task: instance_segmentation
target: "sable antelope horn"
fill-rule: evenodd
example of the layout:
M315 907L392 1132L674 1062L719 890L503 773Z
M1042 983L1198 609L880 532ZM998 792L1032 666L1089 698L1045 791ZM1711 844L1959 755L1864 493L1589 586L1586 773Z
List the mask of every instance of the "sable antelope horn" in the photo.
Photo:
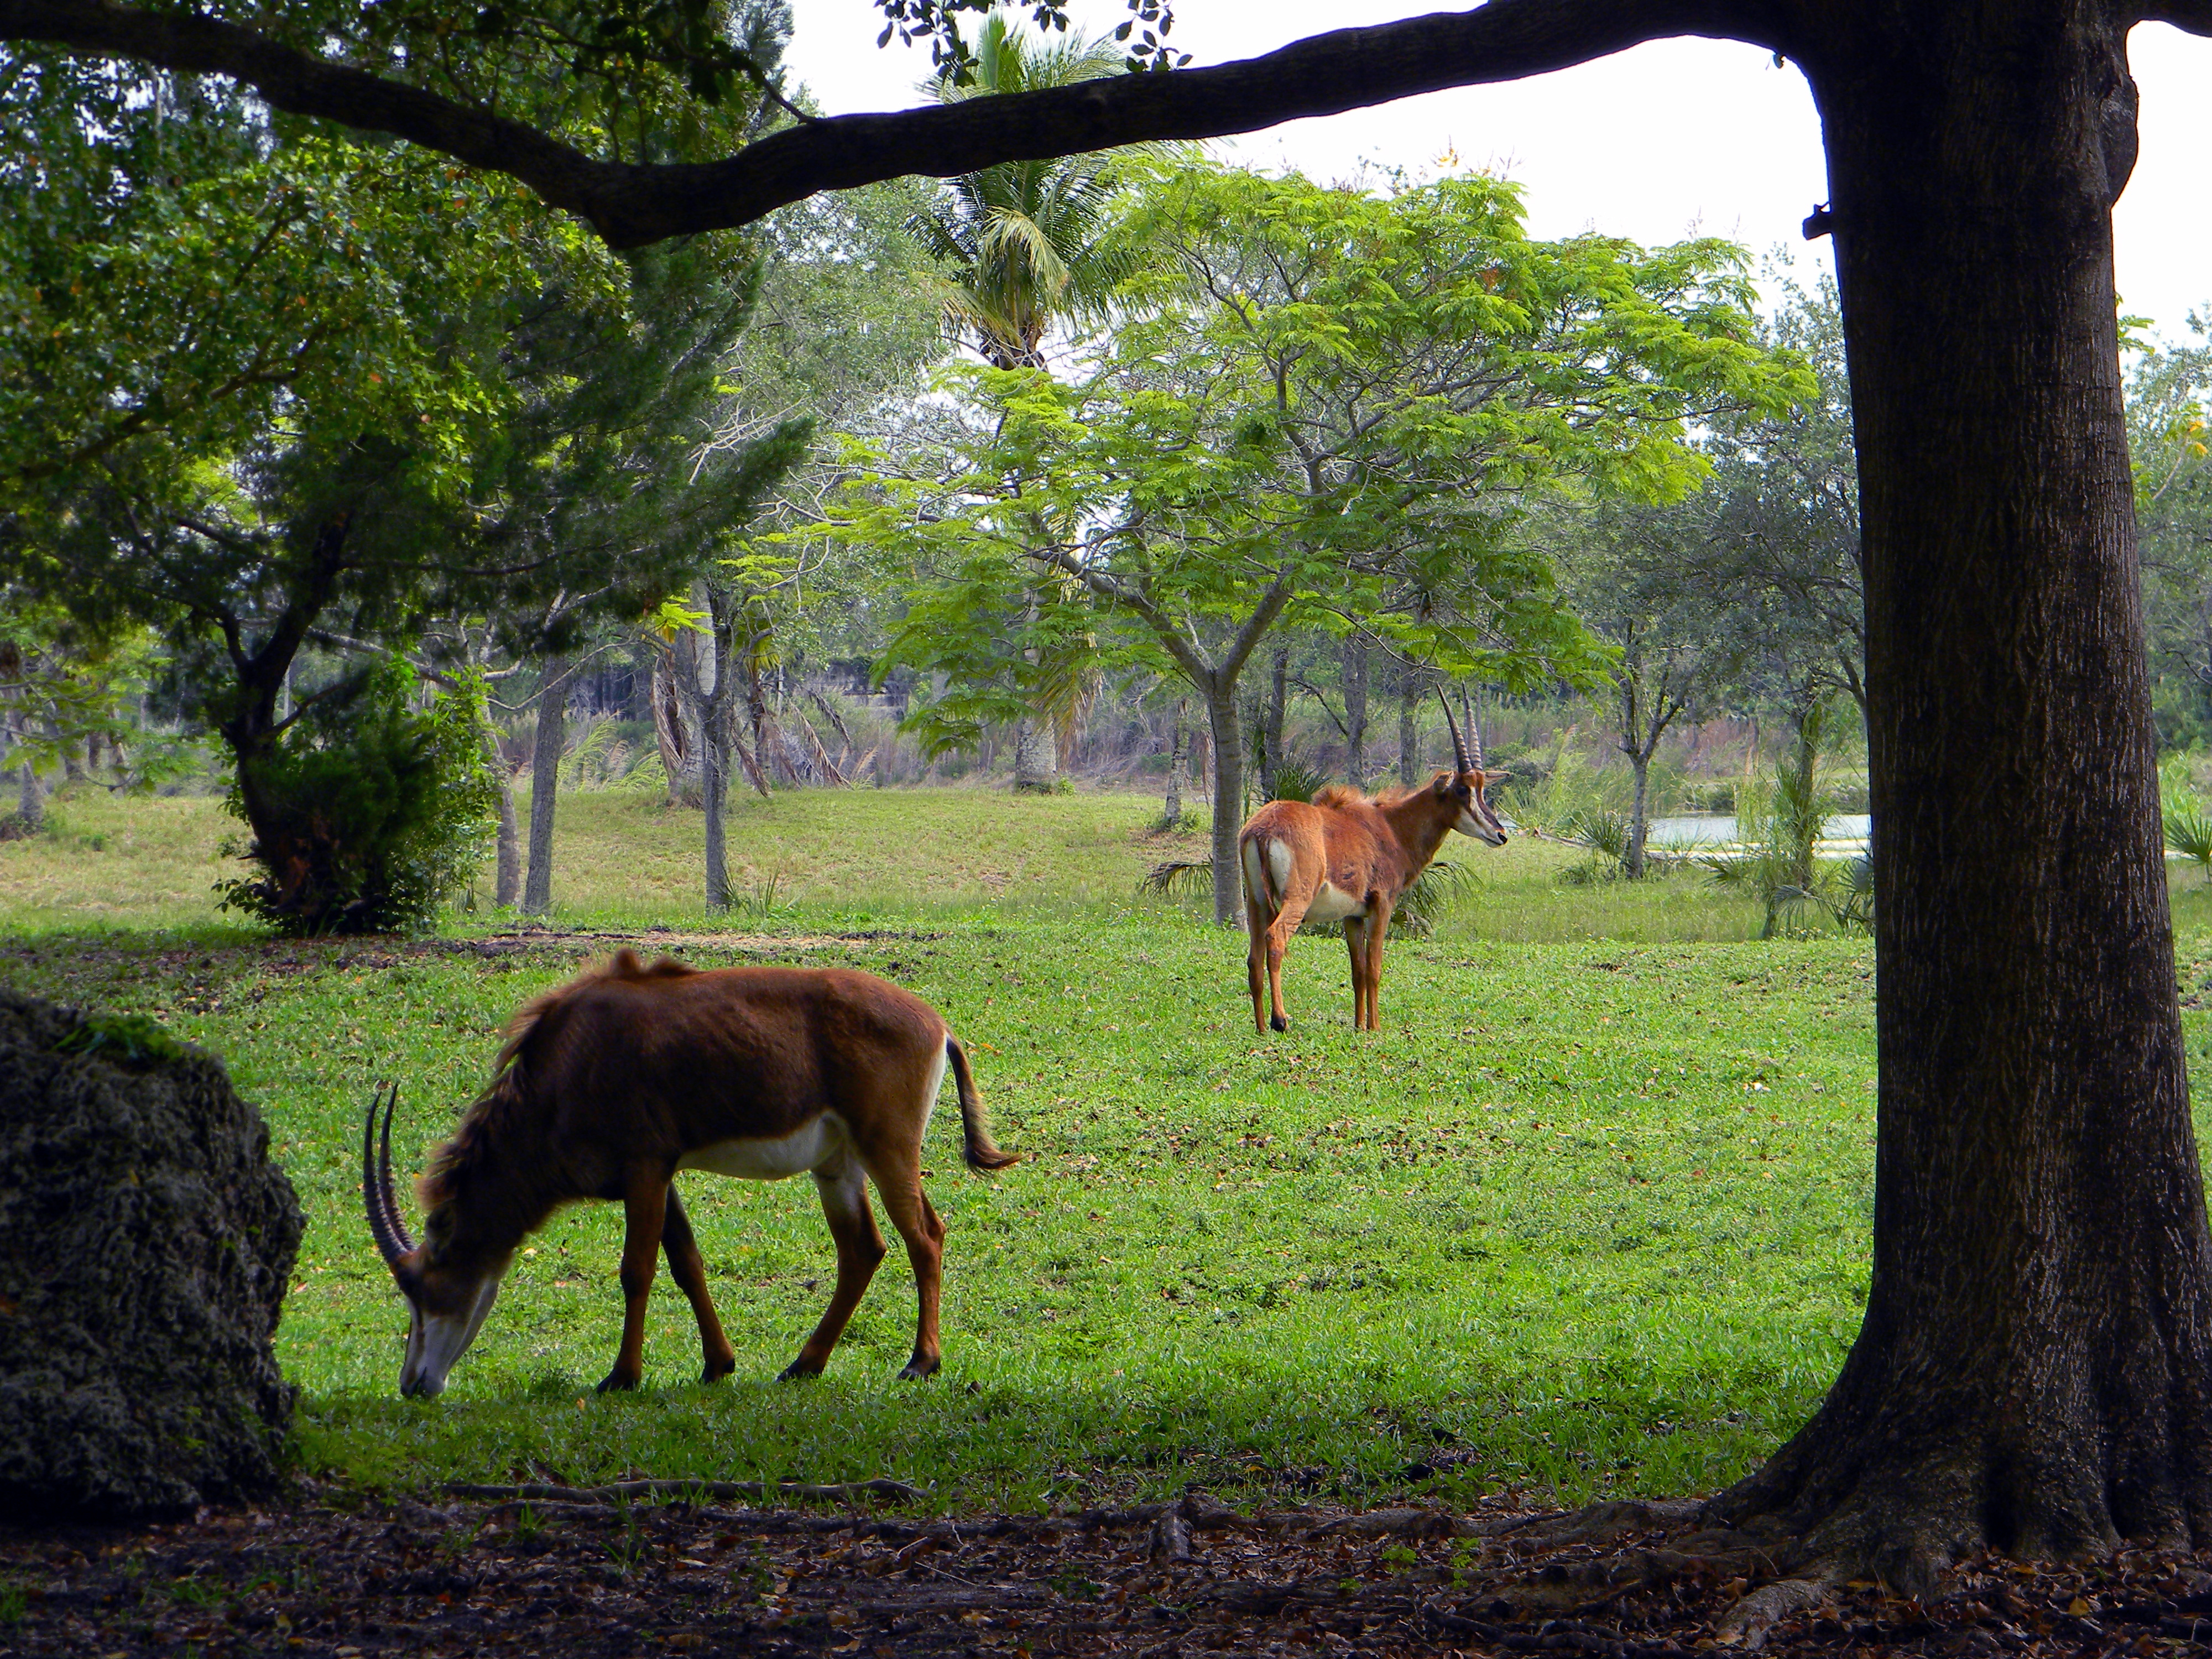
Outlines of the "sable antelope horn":
M363 1194L368 1221L379 1250L388 1267L397 1270L402 1258L416 1249L398 1217L391 1171L390 1132L398 1092L396 1083L371 1103L365 1122L363 1148ZM375 1144L379 1106L384 1109L380 1146Z
M1466 744L1443 689L1440 685L1436 690L1443 708L1455 752L1455 773L1459 775L1473 769Z
M1460 689L1465 728L1473 750L1473 769L1480 769L1485 766L1480 725L1472 713L1471 702L1464 686Z

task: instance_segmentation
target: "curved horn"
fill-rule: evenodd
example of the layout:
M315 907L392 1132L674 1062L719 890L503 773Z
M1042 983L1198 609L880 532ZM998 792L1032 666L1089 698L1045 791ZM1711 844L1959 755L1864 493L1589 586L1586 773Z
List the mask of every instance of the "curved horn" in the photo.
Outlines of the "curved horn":
M1438 686L1436 691L1444 712L1455 752L1455 774L1463 774L1472 769L1466 744L1453 715L1449 704L1442 687Z
M380 1168L375 1157L375 1128L379 1111L385 1103L385 1089L380 1087L368 1107L364 1124L362 1179L362 1194L367 1219L373 1238L387 1266L396 1266L402 1251L393 1236L391 1219L385 1207Z
M387 1225L401 1253L408 1255L416 1248L401 1219L393 1185L390 1146L390 1134L399 1091L396 1082L392 1085L386 1107L380 1146L380 1181Z
M1484 760L1480 725L1472 713L1471 702L1463 684L1460 690L1465 727L1473 753L1473 763L1471 769L1481 769L1484 764Z

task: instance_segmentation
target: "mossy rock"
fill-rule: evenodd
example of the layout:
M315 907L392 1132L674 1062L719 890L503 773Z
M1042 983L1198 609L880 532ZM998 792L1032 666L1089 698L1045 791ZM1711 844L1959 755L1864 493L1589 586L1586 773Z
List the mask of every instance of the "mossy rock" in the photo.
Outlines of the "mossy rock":
M238 1097L219 1060L179 1042L143 1016L90 1020L73 1010L0 990L0 1513L27 1520L151 1518L264 1498L276 1490L295 1391L283 1380L270 1345L305 1221L290 1182L269 1158L269 1132L258 1110Z

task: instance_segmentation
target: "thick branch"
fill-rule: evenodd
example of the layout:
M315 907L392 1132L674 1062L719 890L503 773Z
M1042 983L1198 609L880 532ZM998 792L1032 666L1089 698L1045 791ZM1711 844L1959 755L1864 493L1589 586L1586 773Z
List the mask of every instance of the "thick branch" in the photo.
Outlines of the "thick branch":
M2212 0L2154 0L2154 3L2142 5L2135 14L2136 21L2163 21L2187 32L2201 35L2212 35Z
M1460 85L1518 79L1603 57L1650 40L1686 34L1739 38L1777 48L1772 5L1759 0L1494 0L1481 8L1320 34L1257 58L1174 73L1137 74L1014 95L974 99L896 113L848 115L787 128L715 163L640 166L598 161L527 125L286 46L255 31L192 15L161 15L87 0L0 0L0 40L39 42L240 82L276 108L398 137L523 182L550 204L580 215L616 248L746 223L822 190L851 188L912 173L949 177L1010 160L1040 159L1146 141L1192 140L1248 131Z

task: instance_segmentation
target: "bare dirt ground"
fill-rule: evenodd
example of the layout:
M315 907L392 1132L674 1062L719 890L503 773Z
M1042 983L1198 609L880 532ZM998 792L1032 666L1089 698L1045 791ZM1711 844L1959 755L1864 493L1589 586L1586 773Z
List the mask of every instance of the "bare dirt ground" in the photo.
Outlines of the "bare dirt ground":
M2124 1554L2081 1569L2038 1569L1993 1559L1968 1565L1934 1601L1900 1601L1867 1583L1821 1591L1775 1577L1756 1540L1697 1528L1692 1505L1615 1504L1571 1516L1397 1509L1362 1514L1310 1509L1238 1515L1194 1492L1176 1504L1055 1516L945 1519L722 1506L707 1493L679 1501L637 1487L424 1505L311 1490L284 1509L135 1528L0 1528L0 1656L308 1656L312 1659L461 1659L462 1656L855 1655L872 1659L942 1655L1478 1655L1553 1652L1670 1659L1714 1648L1864 1656L2212 1654L2212 1556Z

